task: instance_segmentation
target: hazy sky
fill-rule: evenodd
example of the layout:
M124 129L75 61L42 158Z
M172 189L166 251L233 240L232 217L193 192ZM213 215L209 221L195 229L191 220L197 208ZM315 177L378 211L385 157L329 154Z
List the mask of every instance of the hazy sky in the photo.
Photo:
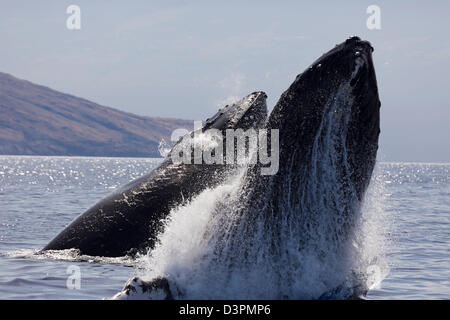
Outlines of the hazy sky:
M381 116L381 134L379 159L387 161L415 161L450 162L450 1L331 1L322 3L294 1L83 1L0 1L0 71L108 106L143 115L199 119L207 118L229 99L243 96L255 90L263 90L269 95L268 103L270 110L281 94L301 71L322 54L351 35L357 35L370 41L375 48L374 59L382 105ZM68 30L66 9L71 3L81 7L81 30ZM381 30L369 30L366 25L368 5L377 4L381 10Z

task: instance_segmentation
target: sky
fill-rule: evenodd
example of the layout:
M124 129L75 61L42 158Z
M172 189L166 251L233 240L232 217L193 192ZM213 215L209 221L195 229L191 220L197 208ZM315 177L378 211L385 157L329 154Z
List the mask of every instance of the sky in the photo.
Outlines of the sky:
M450 1L308 1L130 1L82 0L10 1L0 0L0 71L108 106L141 115L202 120L216 112L217 108L257 90L267 92L270 111L282 93L300 73L322 54L353 34L371 42L375 50L373 55L381 100L381 132L378 159L384 161L450 162L450 18ZM81 10L81 30L71 30L66 27L68 5L78 5ZM380 29L369 29L366 22L370 15L366 11L369 5L377 5L380 9Z

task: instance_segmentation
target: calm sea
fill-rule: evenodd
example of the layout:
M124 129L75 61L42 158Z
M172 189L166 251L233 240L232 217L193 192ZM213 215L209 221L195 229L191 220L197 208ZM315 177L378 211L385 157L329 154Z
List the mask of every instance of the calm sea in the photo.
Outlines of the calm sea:
M157 159L36 157L0 156L0 299L99 299L112 296L119 291L130 277L136 273L139 263L125 258L108 259L97 257L81 257L70 251L59 254L35 254L41 248L78 215L119 186L152 170L161 160ZM379 286L369 292L367 299L450 299L450 164L402 163L379 163L376 176L383 186L382 190L383 209L389 224L388 244L385 250L389 272Z

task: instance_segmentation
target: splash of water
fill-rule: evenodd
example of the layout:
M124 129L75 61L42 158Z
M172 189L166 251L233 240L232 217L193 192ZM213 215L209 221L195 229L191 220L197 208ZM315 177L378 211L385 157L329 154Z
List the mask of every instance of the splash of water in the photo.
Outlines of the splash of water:
M61 261L76 262L101 263L108 264L118 264L136 267L140 266L141 262L145 257L138 255L134 257L127 256L117 257L109 257L95 256L83 255L76 249L54 250L50 250L42 251L38 249L19 249L21 250L16 250L4 252L0 252L0 256L3 255L11 258L26 259L47 260L49 259Z
M171 147L166 141L162 138L158 146L158 151L160 155L164 158L170 153Z

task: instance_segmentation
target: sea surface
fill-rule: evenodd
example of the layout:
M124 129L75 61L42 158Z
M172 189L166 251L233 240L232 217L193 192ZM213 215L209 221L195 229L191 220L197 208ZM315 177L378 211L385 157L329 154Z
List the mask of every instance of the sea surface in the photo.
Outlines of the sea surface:
M80 256L72 250L42 254L37 252L78 215L120 186L151 171L162 159L54 157L0 156L0 299L96 299L109 298L121 290L127 280L138 272L142 265L139 261L126 258L109 258ZM384 238L382 251L389 270L381 283L369 291L367 299L450 299L450 164L412 163L379 163L374 178L379 185L376 201L382 202Z

